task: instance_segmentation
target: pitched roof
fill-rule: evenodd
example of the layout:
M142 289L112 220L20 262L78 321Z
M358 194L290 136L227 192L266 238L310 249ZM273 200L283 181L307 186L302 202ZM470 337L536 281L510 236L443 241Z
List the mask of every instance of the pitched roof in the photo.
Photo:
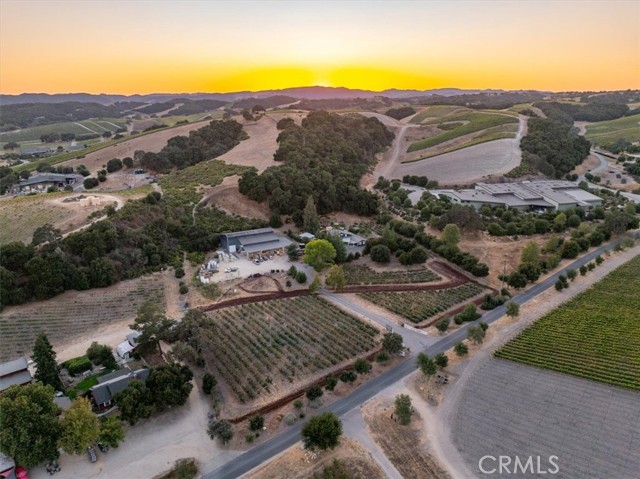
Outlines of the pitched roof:
M26 384L31 382L32 378L31 373L27 370L26 370L6 375L0 378L0 392L5 390L14 385L21 385Z
M28 369L28 364L26 358L19 358L14 360L0 364L0 377L20 371Z
M110 402L115 394L127 388L130 382L136 379L143 380L143 381L147 379L150 372L150 369L140 369L133 371L123 369L121 375L117 376L95 386L90 389L92 397L97 404L105 404Z

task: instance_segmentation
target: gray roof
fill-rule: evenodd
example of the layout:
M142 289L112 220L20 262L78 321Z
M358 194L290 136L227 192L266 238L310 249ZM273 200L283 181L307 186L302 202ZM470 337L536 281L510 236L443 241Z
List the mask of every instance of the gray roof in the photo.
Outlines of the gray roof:
M16 466L14 460L0 452L0 472L3 472Z
M77 180L79 175L69 174L44 173L42 174L34 175L27 179L19 182L19 186L25 186L43 183L54 182L65 182L69 180Z
M68 410L71 406L72 403L70 398L66 396L63 396L59 397L54 397L54 401L57 406L64 411Z
M28 369L28 361L24 358L19 358L14 360L0 364L0 377L20 371Z
M122 369L120 369L109 373L98 377L97 380L98 384L102 384L107 382L115 378L118 378L130 373L131 371L130 369L126 368Z
M292 242L285 238L278 237L274 237L272 240L259 242L246 245L243 244L244 251L248 253L253 253L271 250L287 247Z
M5 390L14 385L21 385L26 384L31 382L32 378L31 373L27 370L26 370L6 375L0 378L0 392Z
M236 232L222 233L222 236L229 238L245 237L267 233L274 234L273 229L269 228L262 228L258 229L241 231Z
M138 331L134 331L126 336L126 340L128 341L130 345L134 347L138 345L137 338L141 336L141 333Z
M127 388L129 384L132 380L138 379L143 381L147 379L150 372L149 369L140 369L135 371L121 370L122 374L105 382L92 387L90 390L93 398L96 404L106 404L111 402L113 395Z
M47 147L37 147L33 148L23 149L20 150L20 154L28 155L35 154L49 153L55 151L51 148Z

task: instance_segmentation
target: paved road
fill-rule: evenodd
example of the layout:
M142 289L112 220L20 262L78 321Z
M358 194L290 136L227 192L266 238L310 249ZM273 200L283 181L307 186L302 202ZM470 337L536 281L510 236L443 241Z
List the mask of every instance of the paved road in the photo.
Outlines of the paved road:
M236 478L274 457L299 441L302 423L297 423L279 434L235 458L214 470L202 476L206 479L231 479ZM318 409L318 413L329 411L339 416L343 416L353 409L364 403L388 387L416 370L414 356L409 356L407 360L379 376L367 382L348 396L338 400L328 406ZM514 297L513 301L518 304L524 304L549 288L554 286L560 274L566 274L567 269L577 269L581 266L595 259L595 257L612 249L621 239L616 239L588 253L546 279L536 284L526 291ZM443 337L423 350L430 356L447 351L467 337L467 329L481 321L490 324L501 318L505 312L505 307L501 306L486 313L479 319L473 322L463 324L460 328ZM640 232L634 234L636 238L640 237Z

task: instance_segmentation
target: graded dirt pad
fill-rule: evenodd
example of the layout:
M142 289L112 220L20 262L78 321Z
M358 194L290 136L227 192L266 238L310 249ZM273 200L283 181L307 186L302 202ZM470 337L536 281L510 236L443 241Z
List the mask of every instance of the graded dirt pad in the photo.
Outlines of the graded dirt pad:
M36 228L50 223L64 234L88 223L88 216L92 213L104 209L107 205L120 204L122 200L111 195L94 194L89 192L84 194L52 193L12 198L6 198L0 201L0 225L13 226L0 229L0 245L15 241L29 242Z
M133 157L136 150L140 150L154 152L160 151L166 144L169 139L176 136L184 135L188 135L190 131L206 126L210 120L193 123L163 130L126 141L99 150L88 154L83 158L78 158L61 163L55 166L69 166L75 168L80 165L85 165L93 175L105 165L109 159L118 158Z
M392 404L384 404L375 401L363 408L363 414L371 436L382 449L387 457L404 478L421 479L446 479L450 477L438 464L434 458L427 450L422 431L422 420L418 414L414 414L410 424L406 426L402 426L392 418L394 408Z
M322 452L315 456L302 448L301 444L297 444L288 449L282 454L265 464L243 476L247 479L308 479L317 474L322 478L323 468L330 466L336 458L346 469L351 479L385 479L383 472L372 457L370 452L365 449L355 440L343 437L340 441L340 445L335 449Z
M239 192L238 187L239 176L235 175L226 177L223 179L222 183L212 188L203 201L204 205L214 205L220 209L230 214L236 214L244 217L268 220L270 216L270 211L266 203L257 203Z
M640 394L582 379L493 358L476 370L463 391L459 405L453 417L453 440L468 466L479 477L505 478L516 477L512 474L482 474L477 463L485 455L519 457L525 462L529 456L541 456L542 471L551 466L547 461L548 456L556 455L560 472L552 477L573 478L640 478ZM526 474L518 473L519 478L546 477L550 475L533 473L529 470ZM493 464L487 461L484 469L490 469Z
M138 309L145 301L150 300L164 304L164 285L163 274L157 273L136 279L121 282L111 287L80 292L68 291L49 300L30 303L24 305L7 307L0 315L0 362L31 354L31 348L37 335L43 331L56 349L66 347L71 343L81 342L87 339L95 338L99 332L115 323L133 319Z
M464 184L486 179L488 176L505 174L520 164L520 153L516 139L502 139L484 143L419 161L397 165L390 174L390 178L400 178L406 175L426 176L430 179L436 180L442 184Z

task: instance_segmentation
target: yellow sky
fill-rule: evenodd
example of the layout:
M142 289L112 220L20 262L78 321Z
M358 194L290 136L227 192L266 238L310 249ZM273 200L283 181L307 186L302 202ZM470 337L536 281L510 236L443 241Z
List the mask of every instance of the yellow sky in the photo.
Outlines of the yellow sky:
M560 91L640 88L640 1L437 1L353 2L331 1L192 2L152 1L0 1L0 93L44 92L137 93L166 92L220 92L273 89L314 85L339 86L377 90L389 88L424 89L444 87L475 88L532 89Z

